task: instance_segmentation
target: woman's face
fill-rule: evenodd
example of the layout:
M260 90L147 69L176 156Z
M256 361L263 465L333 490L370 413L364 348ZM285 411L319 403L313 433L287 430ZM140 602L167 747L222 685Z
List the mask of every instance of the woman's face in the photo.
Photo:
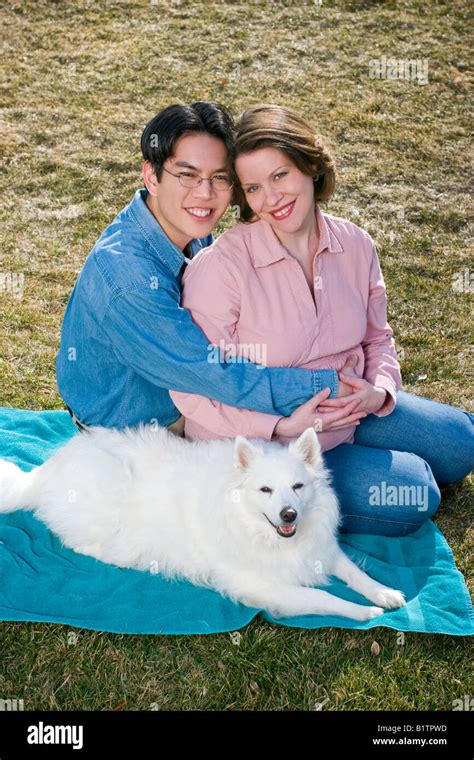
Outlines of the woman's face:
M243 188L248 205L258 217L267 220L276 231L295 233L305 228L314 213L314 192L313 179L299 170L286 154L277 148L265 147L252 152L239 155L235 163L236 171Z

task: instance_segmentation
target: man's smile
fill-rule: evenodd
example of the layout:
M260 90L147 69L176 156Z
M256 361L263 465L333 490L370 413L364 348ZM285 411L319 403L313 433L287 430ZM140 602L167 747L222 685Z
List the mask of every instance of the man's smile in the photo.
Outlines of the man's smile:
M211 216L214 210L210 208L194 207L190 207L185 209L190 215L197 219L201 219L206 220Z

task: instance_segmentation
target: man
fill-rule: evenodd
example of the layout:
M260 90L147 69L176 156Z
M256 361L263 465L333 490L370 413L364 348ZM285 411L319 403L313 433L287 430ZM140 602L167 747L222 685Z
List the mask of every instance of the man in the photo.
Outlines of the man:
M180 285L183 268L195 253L212 242L212 232L230 202L232 190L230 169L233 141L233 121L227 109L212 103L196 102L190 105L171 105L160 112L145 128L141 141L145 189L138 190L130 204L123 209L103 233L85 261L67 305L56 364L58 388L78 427L97 425L120 428L154 421L182 433L182 420L168 393L169 389L199 394L238 407L285 416L324 389L331 388L331 398L338 395L339 382L336 371L287 368L267 368L250 363L211 361L216 355L203 332L194 324L188 312L180 306Z

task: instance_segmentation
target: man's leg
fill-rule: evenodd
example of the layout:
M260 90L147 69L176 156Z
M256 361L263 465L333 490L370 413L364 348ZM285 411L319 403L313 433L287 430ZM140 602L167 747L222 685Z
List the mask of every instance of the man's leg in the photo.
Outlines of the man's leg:
M462 481L474 467L474 416L467 411L399 390L395 408L391 414L385 417L377 417L372 414L361 421L355 432L355 443L364 446L415 453L429 464L438 483L447 484Z
M415 531L436 512L441 499L440 492L429 465L417 455L411 453L367 447L354 444L342 444L331 450L323 453L324 460L332 475L332 483L338 497L343 517L342 533L363 533L390 536L401 536Z

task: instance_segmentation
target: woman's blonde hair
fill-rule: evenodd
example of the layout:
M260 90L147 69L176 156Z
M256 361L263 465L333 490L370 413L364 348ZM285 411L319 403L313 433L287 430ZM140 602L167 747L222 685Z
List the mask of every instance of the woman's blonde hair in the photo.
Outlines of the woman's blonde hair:
M328 200L335 190L335 162L329 150L311 125L290 108L271 104L261 104L244 110L236 124L236 139L233 152L234 166L233 172L234 188L232 203L240 208L240 221L249 222L253 220L254 214L247 202L245 195L235 170L235 160L239 155L250 153L265 147L272 147L281 150L304 174L313 177L315 203Z

